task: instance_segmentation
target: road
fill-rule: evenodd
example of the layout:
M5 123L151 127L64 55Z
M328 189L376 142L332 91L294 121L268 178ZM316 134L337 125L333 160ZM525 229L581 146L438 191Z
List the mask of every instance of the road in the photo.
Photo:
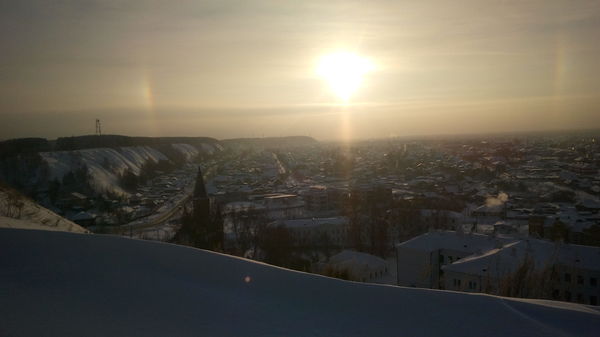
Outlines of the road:
M155 213L143 218L135 220L127 224L119 226L113 230L115 234L127 235L129 236L139 234L143 232L151 231L156 228L163 226L168 221L174 218L177 218L181 216L183 210L183 206L192 199L193 188L189 188L189 189L182 198L175 202L173 206L161 212ZM203 175L206 185L216 172L217 163L205 169Z

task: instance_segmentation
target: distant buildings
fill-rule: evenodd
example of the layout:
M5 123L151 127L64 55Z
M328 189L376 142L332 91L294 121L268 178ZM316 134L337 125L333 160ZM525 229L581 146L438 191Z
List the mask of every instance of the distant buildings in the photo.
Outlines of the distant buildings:
M599 305L600 291L600 248L560 243L536 239L515 239L476 234L463 234L455 232L431 232L397 245L398 285L470 292L483 292L508 296L553 299L595 305Z

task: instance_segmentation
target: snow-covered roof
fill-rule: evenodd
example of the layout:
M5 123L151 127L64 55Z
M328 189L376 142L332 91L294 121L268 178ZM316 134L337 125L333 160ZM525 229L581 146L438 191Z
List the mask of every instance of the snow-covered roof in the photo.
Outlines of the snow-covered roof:
M600 209L600 202L596 200L591 199L587 198L589 199L585 199L580 203L582 207L593 209Z
M536 268L543 268L555 264L561 264L584 269L600 271L600 247L596 247L566 244L560 244L544 240L530 239L509 243L502 247L489 250L479 255L477 254L461 259L454 263L443 267L445 270L478 275L501 275L515 271L523 262L525 257L532 258Z
M348 223L348 217L331 217L329 218L314 218L294 219L284 220L283 223L284 226L290 228L302 228L315 227L323 225L343 225Z
M520 299L349 282L285 269L234 257L187 247L119 237L25 230L0 229L0 259L2 303L0 307L0 325L4 336L198 336L395 336L401 333L408 336L563 336L595 337L600 329L600 311L586 306L573 303Z
M68 217L72 221L74 221L91 220L96 218L96 215L85 211L82 211L80 212Z
M226 204L224 208L226 213L227 212L236 212L255 210L263 210L266 208L262 205L258 204L254 202L246 201L236 201L234 202L230 202Z
M379 257L365 253L349 250L345 250L331 257L329 261L330 264L339 265L345 265L352 266L356 268L367 268L371 269L382 268L386 266L386 261Z
M453 231L436 231L423 234L412 239L397 245L398 248L406 248L428 252L443 249L472 252L487 250L492 249L503 244L517 240L511 238L495 237L487 235L471 233L469 234L463 234Z

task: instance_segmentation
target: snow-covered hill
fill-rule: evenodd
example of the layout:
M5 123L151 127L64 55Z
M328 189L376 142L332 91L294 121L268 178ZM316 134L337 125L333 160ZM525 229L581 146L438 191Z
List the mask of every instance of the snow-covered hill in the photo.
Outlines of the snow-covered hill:
M120 194L125 194L118 183L118 177L124 170L129 169L135 174L139 174L142 165L149 160L157 161L162 160L167 160L167 157L157 150L146 146L138 146L134 147L123 147L118 149L108 148L100 148L70 151L41 152L40 154L47 163L50 169L50 179L60 179L69 172L85 165L92 178L93 187L100 191L109 191Z
M167 156L155 148L148 146L133 146L129 147L107 148L97 148L69 151L40 152L40 155L49 167L49 178L61 180L66 173L84 166L88 168L92 181L92 187L100 193L107 191L122 195L128 194L119 186L119 176L127 169L139 176L141 167L149 160L156 162L163 160L168 160ZM171 144L171 146L188 160L193 158L201 152L194 146L187 144ZM214 151L214 147L207 144L201 144L204 152Z
M0 229L0 335L7 336L378 336L596 336L600 330L600 312L595 308L574 304L546 301L520 300L481 295L356 283L296 272L228 256L181 246L116 237L67 233Z
M34 201L9 188L0 187L0 228L13 228L40 229L58 231L65 231L81 233L87 233L88 231L82 227L41 206Z

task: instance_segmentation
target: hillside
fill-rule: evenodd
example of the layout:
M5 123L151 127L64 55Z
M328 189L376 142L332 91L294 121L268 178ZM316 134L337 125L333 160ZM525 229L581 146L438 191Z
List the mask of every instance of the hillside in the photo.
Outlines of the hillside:
M29 138L11 139L0 142L0 159L5 159L19 155L52 151L67 151L80 150L94 148L107 148L142 146L162 146L166 144L172 144L183 143L208 150L211 148L221 149L219 141L213 138L205 137L132 137L120 135L86 135L84 136L62 137L55 140L50 140L43 138Z
M82 233L87 233L88 231L82 227L37 204L36 202L23 196L16 191L6 187L0 186L0 228L45 229L43 230L64 231Z
M39 154L49 167L49 179L56 179L60 181L68 173L81 167L85 167L91 178L92 187L99 192L109 191L118 194L127 194L119 185L119 176L126 170L131 170L134 174L139 175L141 167L149 160L156 162L160 160L169 160L164 154L153 148L146 146L134 146L136 147L108 148L102 148L66 151L43 152Z
M599 308L558 302L510 299L491 296L355 283L292 271L228 256L181 246L109 236L73 234L69 233L0 229L0 295L3 303L0 307L0 335L13 336L343 336L596 336L600 328Z
M0 181L15 187L29 195L41 195L40 200L45 200L45 193L55 182L60 183L66 175L71 174L75 184L80 184L74 190L90 194L107 194L127 196L128 194L118 181L126 170L137 176L144 165L153 162L164 161L176 166L222 151L223 147L217 140L206 137L132 137L115 135L89 136L66 137L51 141L41 138L14 139L0 142Z

